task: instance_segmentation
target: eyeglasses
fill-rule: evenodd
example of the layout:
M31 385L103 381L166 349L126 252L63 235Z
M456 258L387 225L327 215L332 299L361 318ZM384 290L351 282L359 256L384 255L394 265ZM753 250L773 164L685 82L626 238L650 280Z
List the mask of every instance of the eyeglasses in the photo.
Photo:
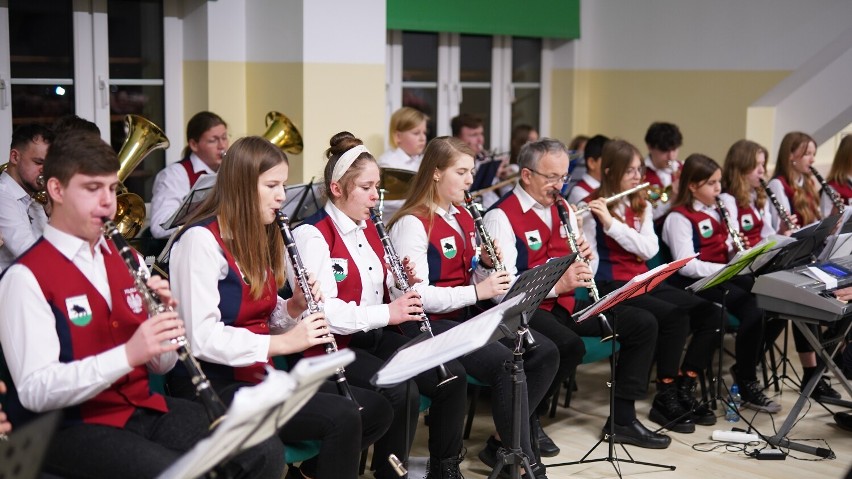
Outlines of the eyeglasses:
M632 167L627 169L624 174L628 177L632 177L637 175L641 177L645 174L645 166L641 166L637 168L632 168Z
M209 145L212 145L222 143L226 143L229 141L230 135L225 134L227 135L219 136L214 136L204 141Z
M551 174L553 175L546 175L535 170L530 168L525 168L534 173L542 177L549 183L555 183L559 182L561 183L565 183L569 180L570 176L569 174L559 175Z

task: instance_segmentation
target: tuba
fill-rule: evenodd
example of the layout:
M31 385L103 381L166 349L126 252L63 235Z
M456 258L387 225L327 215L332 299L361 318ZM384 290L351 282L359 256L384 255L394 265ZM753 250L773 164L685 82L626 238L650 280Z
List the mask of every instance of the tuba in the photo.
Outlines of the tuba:
M281 113L276 111L271 111L266 114L265 121L267 130L263 137L287 153L298 154L302 152L303 146L303 141L300 133L288 117Z
M146 209L144 201L139 195L128 192L123 183L148 154L157 149L164 149L169 147L169 140L158 126L141 116L129 114L125 118L125 126L127 130L127 136L118 154L120 166L118 173L118 178L121 183L117 197L117 209L114 221L118 230L124 237L129 239L135 237L143 225L146 215Z

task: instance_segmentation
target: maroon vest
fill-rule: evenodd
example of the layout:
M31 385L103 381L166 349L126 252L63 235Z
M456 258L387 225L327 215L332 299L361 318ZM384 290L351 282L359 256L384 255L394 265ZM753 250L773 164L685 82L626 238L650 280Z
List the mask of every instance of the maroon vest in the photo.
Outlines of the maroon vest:
M66 363L85 359L126 343L147 316L146 309L123 260L113 245L109 243L110 252L103 255L110 288L112 310L98 291L76 266L50 243L42 238L26 253L17 260L32 272L55 316L55 327L60 345L59 362ZM163 412L168 412L164 397L150 392L147 368L143 365L136 367L128 374L118 379L105 390L80 405L65 408L65 422L69 425L77 423L98 424L123 428L137 407Z
M764 222L761 214L751 204L745 208L737 207L738 218L737 219L740 231L745 235L749 245L753 246L761 241L761 232Z
M652 185L658 185L662 187L669 186L667 185L663 185L662 181L655 170L645 167L645 177L644 181L648 182ZM676 171L680 171L680 168L682 168L682 163L679 161L675 162L679 165L679 169Z
M601 280L629 281L637 275L648 271L645 260L626 250L616 241L604 232L603 226L600 221L596 221L596 234L597 252L599 259L599 263L595 278ZM623 221L627 226L636 230L641 230L641 219L637 219L629 206L625 206ZM588 202L597 198L598 194L592 194L583 201Z
M493 206L500 209L507 215L515 235L517 254L516 266L518 274L545 263L550 259L565 256L571 253L566 238L562 237L562 230L556 205L551 205L551 225L544 224L538 215L531 209L524 213L516 194L509 193ZM543 301L540 308L550 311L557 302L569 312L573 312L575 303L574 291L560 295L557 299L550 298Z
M428 242L427 261L429 268L429 283L434 286L443 287L456 287L470 285L472 260L475 254L476 245L474 223L470 214L464 208L455 216L465 236L460 235L442 216L434 215L431 226L428 218L416 216L422 223L428 235ZM436 320L457 316L457 310L448 313L436 314L429 314L430 319Z
M703 212L697 212L683 205L672 209L671 212L677 212L689 219L692 225L693 233L693 246L695 251L698 252L698 259L705 262L722 263L727 263L728 259L728 253L726 241L728 235L727 230L719 221Z
M842 199L844 204L848 205L852 205L852 185L849 180L848 180L840 184L839 182L831 181L827 182L839 195Z
M331 258L347 262L346 276L336 274L338 294L337 298L346 302L353 302L360 304L363 288L360 272L343 239L339 234L331 217L323 209L305 220L303 224L311 224L318 229L328 244ZM368 224L364 232L370 246L378 258L382 259L383 278L387 277L387 268L383 259L385 255L383 246L374 225ZM334 334L339 349L345 348L350 340L349 335L342 335ZM321 346L315 346L303 352L305 356L316 356L324 353L325 349ZM389 294L384 283L382 285L385 301L389 303Z
M182 160L178 162L185 170L189 179L189 185L191 189L201 176L207 173L205 171L195 172L191 161L189 157L187 157Z
M800 224L803 220L801 217L801 212L797 212L793 200L795 191L793 187L789 184L784 177L780 176L774 177L779 180L783 188L784 193L788 200L790 207L790 214L794 214L798 216ZM817 205L817 199L813 198L814 197L807 192L810 201L814 206L814 211L818 219L819 217L819 209ZM806 177L805 181L809 181Z

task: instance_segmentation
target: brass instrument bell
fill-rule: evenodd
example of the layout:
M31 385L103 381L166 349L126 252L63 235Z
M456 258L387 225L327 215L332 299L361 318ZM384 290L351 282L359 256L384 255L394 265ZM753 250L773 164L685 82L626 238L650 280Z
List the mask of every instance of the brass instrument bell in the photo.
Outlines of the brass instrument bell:
M40 189L30 194L31 197L40 204L45 205L48 203L49 197L46 191L46 181L43 175L39 175L36 180L37 185ZM9 162L0 165L0 175L8 168Z
M269 111L265 118L265 122L267 129L263 137L285 152L293 154L298 154L302 152L303 148L303 141L300 133L288 117L281 113L276 111Z

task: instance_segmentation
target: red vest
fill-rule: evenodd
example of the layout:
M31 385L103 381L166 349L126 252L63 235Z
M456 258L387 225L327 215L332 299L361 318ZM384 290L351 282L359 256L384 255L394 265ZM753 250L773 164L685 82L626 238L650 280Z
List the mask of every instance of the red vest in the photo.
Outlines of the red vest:
M229 326L246 329L256 334L269 335L268 320L277 305L277 290L273 270L268 268L266 274L266 282L263 293L259 299L252 299L249 284L245 281L233 256L222 239L218 222L214 217L192 225L204 227L211 232L222 250L229 267L226 277L218 282L219 302L218 306L222 322ZM252 365L243 367L235 367L201 361L202 368L208 377L225 379L257 384L266 376L265 365L273 362L258 362Z
M337 281L337 287L338 291L337 298L346 302L353 302L360 304L363 286L360 272L343 239L339 234L332 218L322 209L302 222L305 224L310 224L317 228L329 246L330 258L347 262L347 271L345 277ZM383 278L387 277L387 268L384 261L385 256L384 249L376 229L373 224L368 224L364 231L365 237L376 255L381 261L383 269ZM320 355L325 352L324 346L315 346L302 353L307 357ZM350 340L350 336L334 334L339 349L345 348ZM385 283L382 284L385 301L389 302L389 296Z
M126 343L147 316L146 309L123 260L111 242L109 248L111 252L103 255L110 288L112 310L98 291L76 266L50 243L42 238L26 253L17 260L32 272L55 316L55 327L60 345L59 362L68 363L90 357ZM65 424L70 425L80 423L104 425L123 428L137 407L163 412L168 412L164 397L150 393L147 368L143 365L136 367L128 374L117 380L105 390L79 405L65 408Z
M473 219L466 209L461 209L455 216L465 236L460 235L442 216L434 215L430 231L430 219L423 217L416 216L422 223L428 235L429 244L427 254L427 260L429 268L429 283L434 286L443 287L454 287L470 285L472 260L476 251L475 230ZM430 319L437 320L449 317L456 316L457 311L440 314L429 314Z
M788 200L790 207L790 214L794 214L799 216L799 222L803 221L800 215L796 210L793 199L794 197L794 190L792 186L788 184L785 178L781 176L774 177L779 180L783 188L784 193ZM819 219L819 210L818 206L817 199L813 198L809 193L805 193L808 194L809 199L814 206L814 211ZM805 181L809 181L806 177Z
M740 231L746 236L749 245L753 246L761 241L761 232L764 222L761 214L751 204L745 208L737 207L738 218L737 219Z
M705 262L722 263L727 263L728 259L728 253L726 241L728 236L727 229L717 220L703 212L696 212L684 205L671 209L671 212L677 212L689 219L692 225L693 233L693 246L695 251L698 252L698 259Z
M581 180L575 184L575 187L578 187L582 189L588 193L591 194L597 189L589 185L585 180Z
M604 232L603 226L600 221L596 221L596 232L597 252L599 259L599 264L595 277L599 280L629 281L637 275L648 271L645 260L626 250L616 241ZM637 219L629 206L625 206L624 215L624 222L627 226L639 231L641 227L641 219ZM594 199L590 196L588 200Z
M191 161L189 156L182 160L178 162L185 170L188 176L189 180L189 185L191 189L201 176L207 173L205 171L195 172Z
M662 181L655 170L645 167L645 177L644 181L648 182L652 185L658 185L664 187L669 185L663 185ZM682 163L679 161L675 162L679 165L678 172L682 167Z
M510 192L493 206L503 210L509 220L515 235L517 253L516 267L519 275L527 270L545 263L550 259L565 256L571 253L566 238L562 237L562 230L556 205L551 205L551 225L544 224L538 215L531 209L524 213L516 194ZM543 301L540 308L551 311L556 301L569 312L573 312L575 301L573 291L560 295L555 301L552 297Z
M844 204L848 205L852 205L852 185L848 179L843 184L833 181L829 181L828 183L839 195L843 199Z

